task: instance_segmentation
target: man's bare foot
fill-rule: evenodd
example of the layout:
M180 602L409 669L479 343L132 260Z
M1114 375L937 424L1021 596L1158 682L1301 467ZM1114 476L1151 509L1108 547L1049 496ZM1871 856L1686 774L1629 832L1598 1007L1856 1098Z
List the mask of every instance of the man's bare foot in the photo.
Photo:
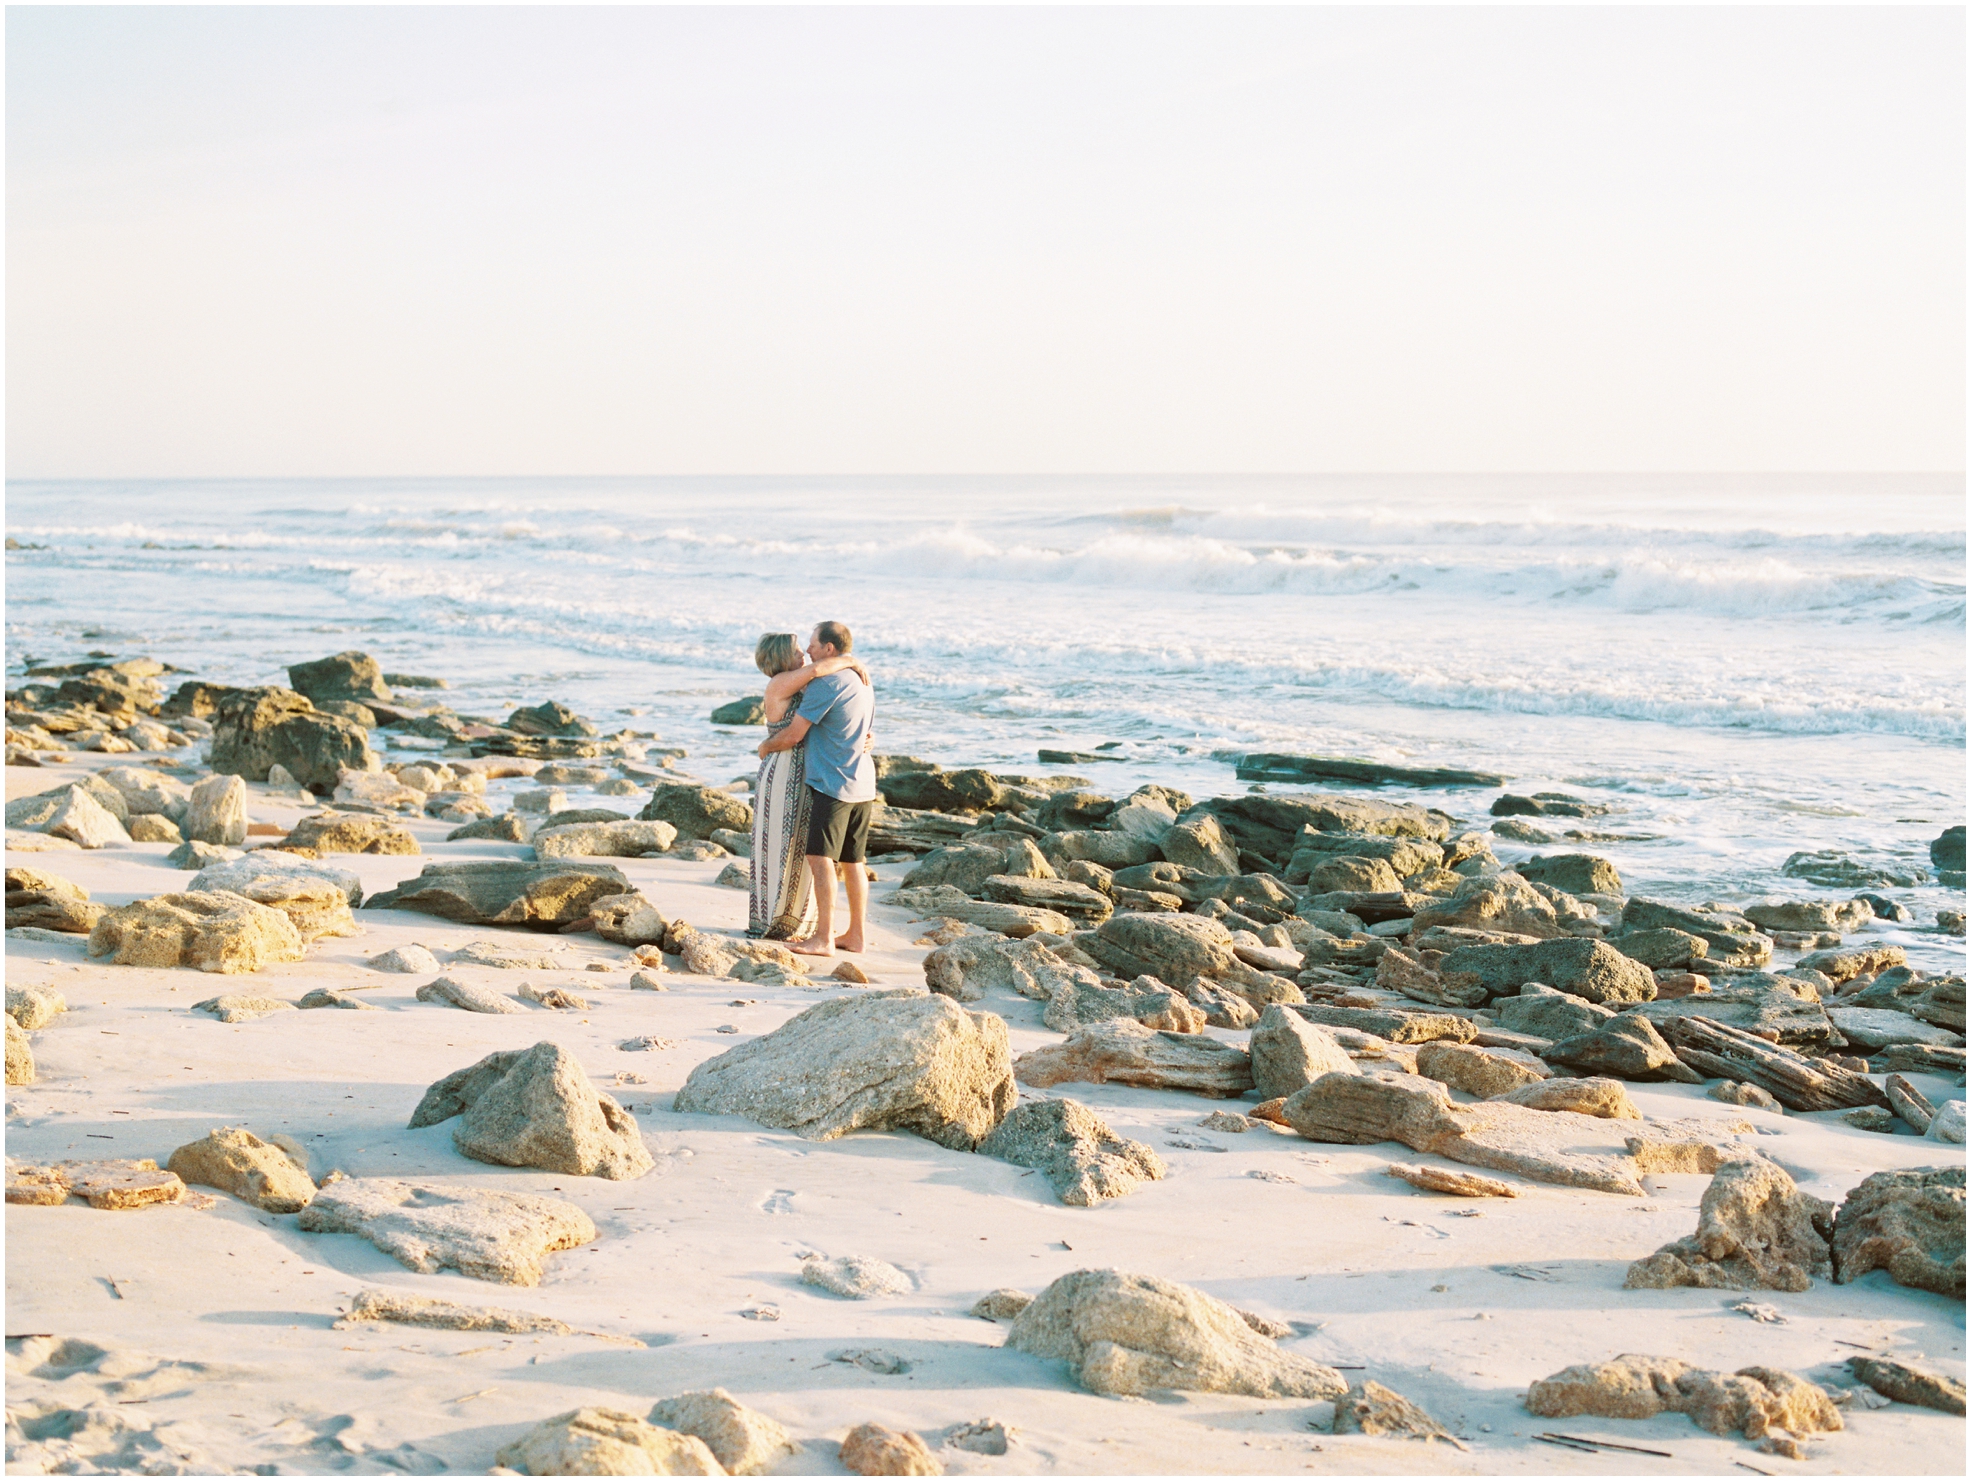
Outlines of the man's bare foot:
M865 942L862 937L850 934L845 934L836 938L834 944L836 948L853 953L861 953L865 948Z
M824 958L832 957L834 953L830 944L825 938L811 937L789 944L789 950L796 954Z

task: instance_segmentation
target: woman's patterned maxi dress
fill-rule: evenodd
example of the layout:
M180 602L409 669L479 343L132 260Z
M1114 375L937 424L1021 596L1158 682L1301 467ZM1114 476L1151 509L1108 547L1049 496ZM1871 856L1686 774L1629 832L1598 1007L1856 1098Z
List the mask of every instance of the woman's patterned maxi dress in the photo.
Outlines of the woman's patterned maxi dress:
M749 929L749 935L775 941L804 939L814 929L817 917L811 881L804 857L810 810L803 745L764 757L755 782ZM797 706L791 706L781 721L768 725L769 739L791 725Z

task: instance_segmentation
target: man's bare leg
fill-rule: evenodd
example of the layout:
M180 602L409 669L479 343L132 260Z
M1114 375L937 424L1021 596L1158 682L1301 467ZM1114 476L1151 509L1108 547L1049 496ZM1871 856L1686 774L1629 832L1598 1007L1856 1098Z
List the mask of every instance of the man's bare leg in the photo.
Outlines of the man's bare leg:
M810 872L817 913L815 930L809 937L790 944L789 949L797 954L828 958L835 953L831 940L837 862L824 856L806 855L805 861Z
M868 896L868 877L867 866L859 861L844 865L842 872L842 880L848 900L849 922L846 932L835 940L835 946L850 953L861 953L865 948L866 915Z

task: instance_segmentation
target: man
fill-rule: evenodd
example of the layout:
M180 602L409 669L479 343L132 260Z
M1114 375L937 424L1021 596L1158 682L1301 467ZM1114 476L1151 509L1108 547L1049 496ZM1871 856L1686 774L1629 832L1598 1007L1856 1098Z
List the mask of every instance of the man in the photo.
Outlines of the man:
M852 953L865 950L868 883L865 859L876 788L875 768L867 750L873 722L873 688L853 671L846 671L808 682L793 721L758 748L761 757L805 743L810 817L805 853L817 907L817 925L811 937L789 944L792 952L829 958L837 947ZM805 651L814 662L851 653L854 639L845 624L829 621L816 626ZM848 901L849 925L840 938L833 935L835 888L838 865Z

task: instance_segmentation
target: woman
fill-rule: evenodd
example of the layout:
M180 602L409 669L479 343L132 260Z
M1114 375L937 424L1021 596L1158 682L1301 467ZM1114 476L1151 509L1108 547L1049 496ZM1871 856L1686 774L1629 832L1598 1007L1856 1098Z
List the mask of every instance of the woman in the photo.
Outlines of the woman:
M801 940L811 933L816 923L816 908L804 855L809 816L809 790L806 783L804 747L799 746L763 758L753 792L752 863L748 935L773 940ZM854 656L834 656L815 664L808 663L793 633L764 634L756 649L756 664L769 678L763 702L769 738L791 723L802 691L813 679L852 669L865 685L871 683L867 671Z

